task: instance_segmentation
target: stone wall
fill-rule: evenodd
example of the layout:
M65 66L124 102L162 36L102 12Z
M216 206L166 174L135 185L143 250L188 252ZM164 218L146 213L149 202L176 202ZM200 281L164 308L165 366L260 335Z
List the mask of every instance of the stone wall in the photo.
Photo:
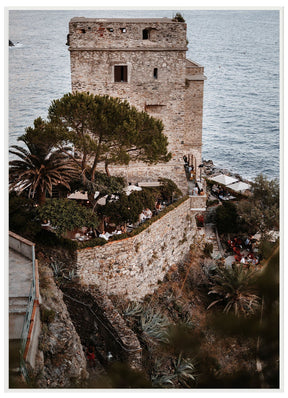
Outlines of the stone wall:
M182 48L187 49L186 36L186 24L177 22L167 18L92 18L76 17L71 19L69 26L69 45L72 47L81 47L89 49L94 48L113 48L126 47L127 49L136 48L148 48L152 49L167 48ZM148 35L145 40L143 36L143 30L148 30Z
M154 181L161 177L173 179L185 194L187 190L187 182L183 168L183 155L193 154L197 161L197 165L201 164L202 150L202 121L204 68L199 65L186 59L187 46L186 41L186 24L173 21L167 18L155 19L99 19L73 18L69 25L69 45L71 64L72 91L87 91L99 95L108 95L126 100L138 109L145 111L154 117L163 120L164 130L169 142L168 150L173 154L170 163L153 166L149 166L143 163L132 163L127 167L111 167L111 172L116 175L121 175L127 178L127 182L136 183L140 181ZM127 66L127 81L115 82L114 67L121 65ZM142 35L144 29L148 30L148 38L144 40ZM200 172L197 167L197 177Z
M75 317L75 310L71 308L77 306L77 321L80 312L87 323L87 317L89 323L95 327L95 323L97 330L91 333L90 340L94 341L98 347L98 361L102 354L101 363L104 367L109 366L109 359L106 357L109 351L114 360L128 363L130 367L136 370L142 370L142 349L139 340L135 334L126 324L126 323L114 306L109 298L95 286L84 287L66 285L62 287L65 302L70 301L67 306L69 311L74 313ZM85 333L88 328L82 320L81 329L85 327ZM82 340L81 330L79 330L79 335ZM99 339L98 332L102 339Z
M39 339L38 351L36 363L36 369L34 370L35 388L74 388L79 384L83 383L89 376L86 368L86 357L82 347L80 339L71 320L66 306L63 300L63 294L54 281L52 269L41 262L39 263L40 283L42 302L41 306L42 320L41 331Z
M77 272L81 285L97 285L100 290L107 294L126 294L129 299L136 300L143 298L147 294L153 292L157 286L158 282L162 280L170 267L185 259L196 231L195 216L197 210L190 211L192 209L205 208L206 196L189 198L175 209L153 223L145 230L136 236L122 240L109 242L103 246L78 250L77 255Z

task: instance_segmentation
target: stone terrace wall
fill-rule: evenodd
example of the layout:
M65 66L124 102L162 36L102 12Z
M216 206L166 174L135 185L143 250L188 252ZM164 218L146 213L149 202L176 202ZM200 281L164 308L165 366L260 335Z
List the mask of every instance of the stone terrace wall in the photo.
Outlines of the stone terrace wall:
M109 242L103 246L78 250L77 255L77 271L82 285L97 285L101 291L107 294L126 294L129 299L134 300L141 299L147 294L153 292L157 286L158 281L163 279L169 268L183 260L188 252L196 231L195 212L190 212L191 208L202 206L201 201L205 201L207 197L191 197L184 202L175 209L156 221L145 230L136 236L122 240ZM196 198L198 203L193 204Z

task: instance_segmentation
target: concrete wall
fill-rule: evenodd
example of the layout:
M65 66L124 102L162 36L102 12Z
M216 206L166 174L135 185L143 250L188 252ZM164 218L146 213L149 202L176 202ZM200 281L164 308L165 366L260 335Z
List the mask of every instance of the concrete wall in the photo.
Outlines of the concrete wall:
M180 205L149 226L146 230L133 237L118 241L109 242L103 246L78 250L77 255L77 272L81 285L97 285L100 290L107 294L125 294L132 300L142 299L146 294L153 292L157 286L158 282L162 280L170 267L183 260L187 254L192 243L196 228L195 217L197 211L191 211L191 208L205 208L206 196L190 197Z
M9 230L9 247L24 256L22 261L25 261L25 257L31 260L31 268L33 268L33 272L29 272L28 277L31 277L31 285L32 287L34 277L34 287L33 302L29 301L29 306L28 303L29 289L24 298L22 289L19 298L19 287L17 290L17 281L22 287L23 283L23 272L27 271L25 267L21 268L22 273L18 277L14 275L14 283L9 284L9 326L11 333L9 333L9 340L15 338L12 332L14 328L14 334L18 329L18 336L20 331L27 331L27 335L22 333L21 337L25 344L22 354L23 363L20 366L25 375L28 367L35 368L35 360L38 348L38 341L41 325L40 318L39 303L40 299L39 288L38 262L35 258L35 244L14 233ZM9 267L12 266L10 261Z
M30 260L34 260L35 258L35 244L24 238L10 231L9 232L9 247L22 255L30 259Z

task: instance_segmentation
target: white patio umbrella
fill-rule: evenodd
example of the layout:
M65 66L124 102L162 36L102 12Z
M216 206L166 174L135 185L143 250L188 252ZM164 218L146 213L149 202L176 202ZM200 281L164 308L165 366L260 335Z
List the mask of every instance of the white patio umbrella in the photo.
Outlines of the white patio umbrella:
M68 199L85 200L88 200L88 195L87 191L83 192L79 191L76 191L67 196ZM99 194L99 193L97 190L94 195L94 199L96 199Z
M129 185L123 189L127 196L129 196L132 192L133 191L141 191L142 189L141 187L134 185Z
M85 193L78 191L76 191L66 197L69 199L82 200L88 200L88 195L86 191Z
M227 185L227 188L232 189L234 191L239 192L243 192L251 188L251 185L243 182L241 181L235 183Z
M228 186L226 185L232 184L238 181L238 180L232 177L228 176L224 174L222 174L211 178L211 180L216 182Z

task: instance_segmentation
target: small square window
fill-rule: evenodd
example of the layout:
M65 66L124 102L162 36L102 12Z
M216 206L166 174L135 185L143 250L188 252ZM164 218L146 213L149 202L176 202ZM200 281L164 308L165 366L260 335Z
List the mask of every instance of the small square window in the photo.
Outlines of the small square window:
M127 65L115 65L114 70L114 81L117 82L125 82L129 81L127 79L128 74L127 71Z

